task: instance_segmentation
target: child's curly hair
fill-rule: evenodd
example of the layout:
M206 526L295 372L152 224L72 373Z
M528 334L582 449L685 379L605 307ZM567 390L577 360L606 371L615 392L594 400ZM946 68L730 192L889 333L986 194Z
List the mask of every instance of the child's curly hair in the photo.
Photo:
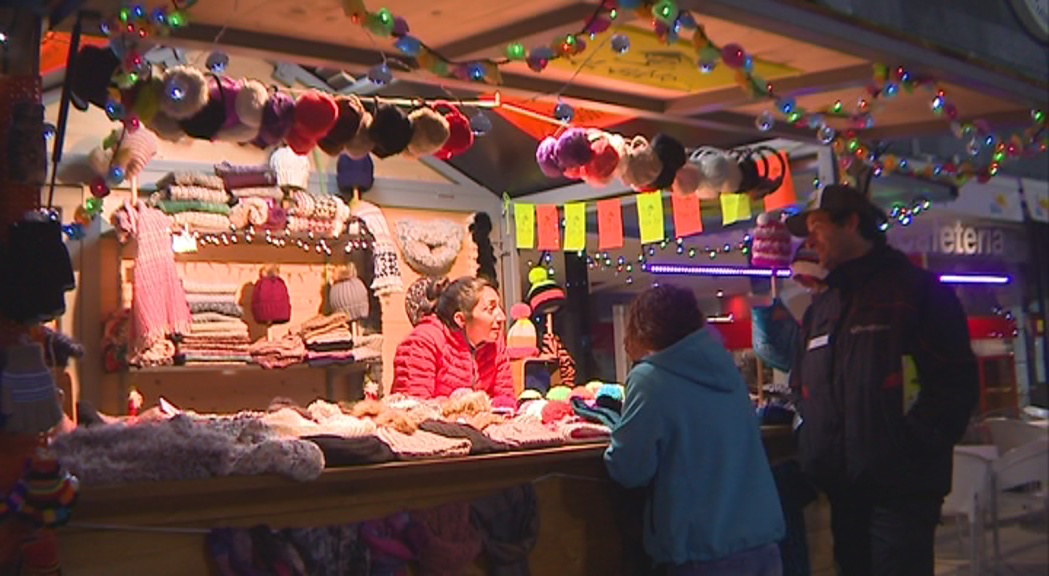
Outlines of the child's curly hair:
M628 314L627 333L626 340L636 347L652 351L659 351L669 347L704 326L705 318L691 290L671 285L662 285L647 290L639 295L631 304Z

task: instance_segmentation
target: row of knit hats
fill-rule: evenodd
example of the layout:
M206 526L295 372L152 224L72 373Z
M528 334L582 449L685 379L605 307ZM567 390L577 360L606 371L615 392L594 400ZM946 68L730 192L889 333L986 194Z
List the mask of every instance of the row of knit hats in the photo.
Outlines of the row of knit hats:
M721 194L748 193L756 197L762 197L778 188L786 171L780 166L778 179L770 176L776 172L774 164L785 161L774 149L759 147L727 151L709 147L700 148L689 155L681 142L665 134L658 134L650 141L640 134L629 139L619 134L586 128L569 128L557 137L549 136L541 141L536 150L536 161L542 172L549 178L581 179L594 186L605 186L617 178L632 189L640 192L671 189L678 194L715 198Z
M255 321L261 324L281 324L289 322L291 318L291 304L289 291L276 266L265 266L260 272L260 277L255 283L252 295L252 313ZM352 268L338 270L328 290L328 306L333 313L345 313L351 322L366 319L370 313L370 301L367 289Z
M351 157L360 158L372 153L381 158L403 153L415 156L434 155L446 160L472 147L474 137L469 121L456 107L444 101L418 106L406 114L398 106L375 99L363 101L355 95L335 96L315 90L307 90L295 98L284 92L269 89L260 81L207 74L190 66L175 66L162 71L151 71L149 77L120 92L120 103L126 113L137 115L140 121L162 139L176 141L184 137L252 144L265 149L285 141L297 154L306 154L317 146L332 157L345 150ZM108 48L87 46L77 56L77 71L71 77L72 100L82 110L89 103L105 109L110 100L110 78L121 62Z

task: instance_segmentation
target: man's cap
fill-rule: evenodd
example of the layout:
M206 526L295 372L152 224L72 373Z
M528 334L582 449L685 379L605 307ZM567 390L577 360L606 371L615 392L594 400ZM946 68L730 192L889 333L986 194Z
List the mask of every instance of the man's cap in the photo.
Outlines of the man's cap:
M863 217L872 218L878 223L886 222L888 218L882 210L870 202L866 197L853 187L841 184L831 184L816 193L805 210L786 219L786 225L791 234L798 237L808 237L807 219L808 215L817 211L823 211L834 217L855 213Z

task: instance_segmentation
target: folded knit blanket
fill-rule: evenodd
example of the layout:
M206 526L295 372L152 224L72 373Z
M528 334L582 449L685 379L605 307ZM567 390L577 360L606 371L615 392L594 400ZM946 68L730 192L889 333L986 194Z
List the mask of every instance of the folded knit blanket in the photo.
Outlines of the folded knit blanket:
M354 342L353 336L347 328L339 327L328 332L318 333L311 333L303 339L308 349L316 350L349 348L353 346Z
M224 303L237 305L238 301L235 293L199 293L187 291L187 300L190 304L197 303Z
M111 424L77 428L70 432L56 436L51 446L61 464L75 474L83 485L91 486L120 484L149 481L185 480L234 475L280 474L302 482L317 478L324 469L323 453L313 443L280 437L256 416L238 416L211 418L182 414L168 420L131 425Z
M202 212L184 212L170 215L172 222L175 227L185 227L192 231L208 233L230 232L231 228L229 217L225 215Z
M224 322L238 320L238 318L234 316L230 316L213 312L195 313L191 315L192 323L196 324L218 322Z
M254 343L249 347L249 351L255 363L267 369L275 369L284 368L302 362L306 354L306 350L301 338L295 335L289 335L277 340L260 340Z
M344 363L358 360L351 349L344 349L342 350L308 350L305 357L308 362L315 363L319 361L329 360Z
M237 303L205 301L207 302L189 302L191 314L212 313L221 314L225 316L240 318L243 317L243 310Z
M221 187L217 189L198 186L172 185L158 192L162 199L177 201L199 201L207 203L220 204L226 204L229 199L229 194Z
M251 363L252 359L249 355L229 352L216 354L208 354L197 351L183 353L187 364L246 364Z
M610 439L611 431L607 426L590 422L589 421L563 421L557 425L558 431L564 440L569 443L595 443L606 442Z
M317 315L303 323L298 330L298 334L305 340L312 337L317 337L324 334L336 332L340 329L345 329L349 324L349 317L345 314L340 312L327 315Z
M193 333L182 336L182 344L211 344L222 343L251 345L250 338L246 335L223 335L218 333L192 334Z
M221 178L217 176L208 174L192 172L174 172L168 174L157 181L156 185L158 189L168 188L173 185L190 186L195 186L220 190L224 189L224 184Z
M214 166L214 171L222 180L227 189L232 190L250 187L271 186L277 185L277 178L275 173L269 166L255 165L234 165L226 162Z
M220 177L235 174L272 174L274 170L267 164L234 164L227 161L222 162L214 165L213 169L216 175Z
M467 439L471 444L470 454L482 454L508 450L509 446L493 440L477 429L467 424L434 420L426 420L419 424L420 430L440 435L448 438Z
M248 333L248 326L241 320L231 320L223 322L208 322L196 324L191 324L189 334L193 335L210 334L238 334L242 333L246 336Z
M469 440L448 438L421 430L409 435L387 427L379 427L377 434L380 439L387 443L400 460L415 460L433 458L464 456L469 454L471 447Z
M514 449L525 449L546 447L562 445L564 441L561 434L546 427L542 424L529 419L515 419L501 424L493 424L484 428L483 433L494 441L503 443Z
M188 212L196 212L229 215L231 210L227 204L223 203L215 203L205 202L198 200L167 200L159 199L154 201L155 207L167 214L178 214Z
M207 294L234 295L238 293L241 287L239 284L227 283L216 283L204 282L183 278L182 283L187 294Z
M269 207L270 199L254 197L244 197L239 199L239 202L231 209L230 216L231 225L239 229L244 229L252 226L263 227L267 222L269 218Z
M271 186L259 186L255 187L238 188L229 191L238 198L254 198L271 199L281 201L284 197L284 193L279 187Z

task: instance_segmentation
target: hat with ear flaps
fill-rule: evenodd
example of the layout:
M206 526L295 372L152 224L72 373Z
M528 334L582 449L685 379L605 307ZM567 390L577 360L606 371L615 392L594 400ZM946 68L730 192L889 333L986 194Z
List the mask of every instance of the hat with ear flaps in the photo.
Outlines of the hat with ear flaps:
M412 123L404 113L395 105L387 103L375 102L372 111L372 121L368 131L369 138L375 143L372 152L379 158L386 158L400 153L406 150L412 139L413 133Z
M428 106L423 106L411 111L408 116L412 126L412 136L407 149L409 154L416 157L430 155L439 151L449 139L450 133L449 124L446 118Z
M338 112L338 118L335 123L325 136L319 140L318 145L328 156L338 156L341 151L355 136L360 126L363 109L358 99L345 96L337 96L336 101Z

